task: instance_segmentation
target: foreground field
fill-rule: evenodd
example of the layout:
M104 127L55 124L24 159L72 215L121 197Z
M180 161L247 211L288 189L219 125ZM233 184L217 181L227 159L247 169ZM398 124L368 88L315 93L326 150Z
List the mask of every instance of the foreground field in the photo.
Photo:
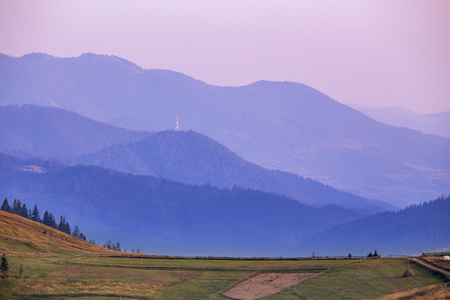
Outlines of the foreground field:
M448 277L412 261L409 266L417 276L403 279L402 274L408 267L408 258L348 259L305 259L279 260L208 259L156 257L112 251L67 235L49 227L18 216L0 211L0 254L5 252L9 265L8 276L0 279L0 299L66 299L75 297L79 299L168 299L172 300L201 299L230 299L224 294L241 299L258 299L257 292L244 293L242 287L246 290L261 290L257 285L274 286L267 293L259 295L269 299L371 299L397 293L397 295L409 295L411 290L422 295L443 295L450 298L448 286L442 284L448 281ZM229 291L234 287L238 294Z
M318 276L289 287L277 294L263 299L300 299L305 296L315 299L370 299L390 294L445 282L448 278L415 264L409 264L416 276L408 278L401 277L407 266L406 259L343 260L222 260L176 259L68 256L36 257L8 256L10 267L9 278L0 280L0 299L63 299L73 297L91 299L104 299L114 297L125 299L208 299L229 299L221 294L245 278L261 273L324 273ZM23 271L20 278L20 265Z

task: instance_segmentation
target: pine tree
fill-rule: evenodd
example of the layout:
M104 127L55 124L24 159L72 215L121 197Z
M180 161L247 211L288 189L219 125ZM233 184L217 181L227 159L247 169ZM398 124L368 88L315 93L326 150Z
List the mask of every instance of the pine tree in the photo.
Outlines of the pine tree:
M71 233L71 231L70 226L68 222L66 222L65 216L61 216L60 218L60 222L57 227L57 229L65 233L70 235Z
M2 212L3 211L10 212L11 210L10 206L6 197L1 207Z
M80 238L81 233L79 228L76 224L73 230L72 235L75 237Z
M28 218L28 210L25 204L23 204L22 209L21 207L19 215L23 217Z
M43 224L44 224L53 228L57 228L56 222L54 216L50 213L47 211L45 211L43 219Z
M57 224L55 219L53 215L51 213L49 214L50 222L50 226L56 229L57 229Z
M33 210L33 211L30 215L31 220L38 222L41 222L40 213L38 209L36 203Z
M121 246L119 242L118 241L115 247L115 250L120 252L121 250Z
M21 209L21 205L20 200L14 199L13 205L12 206L12 210L11 212L15 214L20 214Z
M1 273L2 271L3 276L5 276L9 268L7 259L4 253L1 259L0 268Z

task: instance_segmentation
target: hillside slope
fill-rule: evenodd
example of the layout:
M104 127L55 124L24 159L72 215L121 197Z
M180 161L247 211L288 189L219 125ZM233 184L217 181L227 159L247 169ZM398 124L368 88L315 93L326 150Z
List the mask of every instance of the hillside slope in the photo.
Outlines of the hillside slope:
M76 221L86 235L100 242L104 242L113 236L126 248L143 248L146 253L183 255L270 256L277 256L284 250L295 245L300 240L344 222L359 218L359 214L337 207L314 208L285 197L262 192L237 188L229 189L220 189L209 186L190 186L150 176L137 176L90 166L69 167L56 172L38 173L24 171L15 167L26 163L0 154L0 159L5 161L0 172L0 193L10 198L19 197L30 203L35 203L43 210L50 206L55 215L66 214L67 218Z
M424 201L449 192L450 180L450 139L427 135L412 130L384 125L356 111L305 85L288 82L269 82L263 81L240 87L223 87L211 86L179 73L160 70L145 70L126 60L113 56L87 54L74 58L57 58L41 54L32 54L17 58L0 55L0 103L5 104L25 104L56 105L97 120L130 128L159 131L174 128L176 114L180 115L181 129L191 129L201 132L223 144L245 159L265 167L290 171L356 194L374 199L387 200L400 206L414 202Z
M53 228L9 212L0 211L0 252L26 252L46 254L78 253L99 254L105 254L114 255L116 252L71 236Z
M0 152L21 157L39 157L69 162L79 155L96 151L115 144L133 142L153 134L149 132L139 132L107 125L59 108L43 107L32 105L24 105L20 106L0 106Z
M353 221L336 227L314 236L304 241L290 253L292 255L297 252L301 253L314 251L318 255L326 255L326 249L332 248L340 254L351 253L355 255L366 255L376 249L382 255L418 255L423 252L432 252L434 245L438 249L450 247L450 195L422 204L410 206L398 212L386 212Z
M288 196L303 203L318 206L333 204L348 208L354 209L363 214L369 214L387 210L393 210L394 207L380 201L372 201L348 193L342 192L313 180L303 178L293 174L280 171L268 170L244 160L219 143L201 134L191 131L186 132L164 131L155 134L139 142L112 146L95 153L83 155L75 162L79 164L94 165L126 172L143 175L152 174L156 176L188 184L209 184L223 188L230 188L237 186Z

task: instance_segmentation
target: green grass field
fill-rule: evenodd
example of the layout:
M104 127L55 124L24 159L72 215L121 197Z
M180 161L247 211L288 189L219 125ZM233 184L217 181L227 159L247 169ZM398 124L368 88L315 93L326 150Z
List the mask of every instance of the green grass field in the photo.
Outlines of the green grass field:
M403 279L402 275L408 266L407 259L402 258L354 259L257 260L157 258L113 251L86 242L67 235L41 224L8 213L0 212L0 254L5 252L9 265L8 276L0 279L0 299L66 299L75 297L79 299L201 299L230 299L221 295L224 291L248 276L263 272L270 273L322 273L322 275L308 280L264 299L365 299L370 299L385 295L441 283L449 281L447 277L415 264L409 266L417 276Z
M342 260L285 260L281 261L253 260L212 260L190 259L165 259L65 256L41 257L10 257L8 259L10 266L9 279L0 280L0 299L63 299L73 297L91 299L110 299L114 297L125 299L206 299L228 299L220 294L213 295L223 290L239 280L257 271L264 272L326 272L322 275L306 281L265 299L301 299L309 296L314 299L369 299L397 292L444 282L447 278L415 264L410 264L410 268L416 273L415 277L403 278L402 274L407 268L407 259L402 259ZM20 264L24 273L19 277Z

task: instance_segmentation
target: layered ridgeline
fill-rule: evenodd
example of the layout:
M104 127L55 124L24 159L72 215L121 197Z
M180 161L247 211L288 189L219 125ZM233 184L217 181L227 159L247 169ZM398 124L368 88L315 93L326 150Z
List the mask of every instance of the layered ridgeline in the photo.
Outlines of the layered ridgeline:
M164 131L151 136L150 133L129 131L102 124L61 109L28 105L21 107L16 106L0 107L0 114L7 116L0 121L9 135L0 135L1 147L6 154L13 155L22 149L21 153L30 157L39 157L60 159L67 164L95 165L113 169L123 172L144 175L152 175L189 184L208 184L220 187L230 187L237 186L285 195L305 203L318 206L334 204L355 210L364 215L395 208L382 201L371 201L324 185L316 181L285 172L268 170L244 160L219 143L201 134L192 131L186 132ZM143 139L136 142L114 145L93 153L102 145L106 146L114 142L133 141L139 137ZM10 147L20 144L28 145L28 148Z
M0 194L13 198L17 197L31 203L35 203L43 210L50 208L57 215L65 212L67 218L75 221L82 228L86 235L93 238L100 243L112 238L119 241L126 248L136 247L144 249L145 253L184 255L268 256L278 256L304 239L339 224L359 218L359 214L337 207L314 208L291 199L273 194L239 188L221 189L209 186L191 186L150 176L138 176L92 166L84 166L51 168L55 163L42 164L38 161L28 161L0 154Z
M403 108L393 107L374 107L358 105L349 105L352 107L372 118L383 123L396 126L409 128L421 131L422 133L435 134L445 137L450 138L450 111L440 112L442 113L424 114L420 114Z
M310 179L306 179L291 173L266 169L244 160L219 143L201 134L191 131L186 132L164 131L155 134L141 141L124 145L115 145L94 153L83 155L77 160L77 164L94 165L142 175L151 174L164 178L188 184L195 184L200 185L207 184L223 188L242 187L288 196L303 203L318 206L333 204L357 211L363 214L370 214L395 208L385 202L370 200L344 192L335 189Z
M107 125L59 108L48 108L30 105L22 106L0 106L0 152L25 158L37 157L60 160L66 163L73 161L78 155L94 152L115 144L133 142L140 140L153 134L149 132L134 131Z
M328 255L327 249L332 249L341 255L351 254L356 255L366 255L376 249L382 255L419 255L423 252L442 251L447 251L450 247L450 196L442 197L435 200L417 205L412 205L398 212L386 212L364 218L341 225L314 236L304 241L287 254L294 255L298 253L313 252L317 255Z
M369 198L387 200L400 206L413 202L426 201L448 191L450 180L450 139L428 135L404 128L397 128L379 123L357 111L337 102L316 90L302 84L285 82L260 82L240 87L222 87L212 86L176 72L159 70L145 70L119 57L87 54L74 58L57 58L42 54L32 54L17 58L0 55L0 101L3 105L27 103L58 106L97 120L130 128L158 131L174 128L176 114L180 115L181 129L191 129L204 134L223 144L245 159L263 166L293 172Z

